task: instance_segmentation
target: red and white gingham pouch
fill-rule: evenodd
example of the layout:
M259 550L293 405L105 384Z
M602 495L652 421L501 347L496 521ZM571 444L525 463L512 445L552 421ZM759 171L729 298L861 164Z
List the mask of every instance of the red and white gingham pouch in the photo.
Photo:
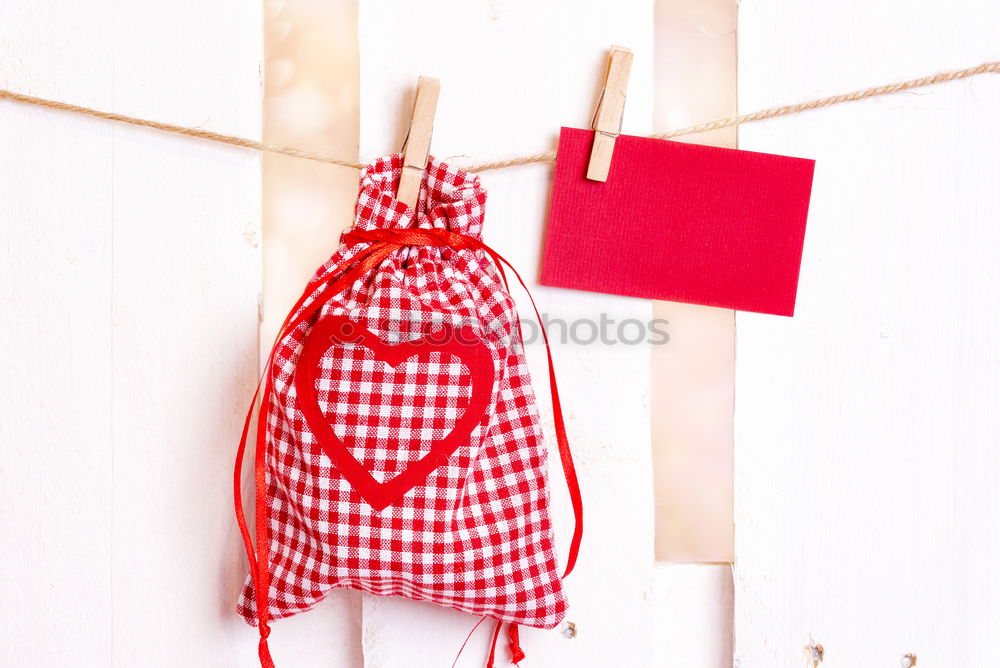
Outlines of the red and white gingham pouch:
M424 600L497 620L494 647L503 621L511 624L511 648L515 661L523 656L517 644L517 624L550 629L561 621L567 608L553 547L546 460L536 403L525 361L517 311L507 289L502 258L480 241L486 196L478 178L431 158L416 211L394 198L402 164L399 154L377 160L363 171L354 225L343 235L341 248L316 272L282 328L265 369L256 433L256 550L243 516L240 482L243 455L252 422L251 406L236 462L236 508L252 568L237 609L248 623L261 627L261 665L273 666L266 643L270 621L310 609L335 586ZM581 537L580 501L549 358L557 438L578 521L565 576L572 568Z

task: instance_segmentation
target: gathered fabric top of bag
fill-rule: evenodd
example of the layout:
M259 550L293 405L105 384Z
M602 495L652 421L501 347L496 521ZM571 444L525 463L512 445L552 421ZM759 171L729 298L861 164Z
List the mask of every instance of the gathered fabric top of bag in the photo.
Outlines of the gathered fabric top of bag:
M237 611L261 632L261 665L273 666L267 644L271 621L312 608L335 586L428 601L497 620L493 646L503 623L510 623L512 657L521 656L516 624L550 628L561 622L567 607L561 581L575 562L582 529L580 496L559 406L551 355L549 369L558 445L577 521L566 570L560 577L550 522L547 455L523 347L518 314L507 284L505 260L481 241L487 195L477 177L430 158L416 211L394 198L403 159L398 154L378 159L362 172L354 225L343 234L341 248L317 271L283 325L265 368L256 431L255 478L256 536L251 538L239 498L242 459L253 419L253 406L248 413L235 474L237 514L251 567Z

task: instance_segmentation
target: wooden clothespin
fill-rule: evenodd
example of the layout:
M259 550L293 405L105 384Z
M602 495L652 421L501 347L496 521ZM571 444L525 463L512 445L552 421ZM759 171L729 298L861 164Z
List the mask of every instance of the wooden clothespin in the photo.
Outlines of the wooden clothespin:
M621 131L627 87L633 56L631 50L614 45L611 50L605 83L594 116L592 127L595 131L595 135L586 177L590 180L603 182L607 180L616 140Z
M440 90L440 81L434 78L421 76L418 81L411 120L403 148L403 166L396 198L412 208L416 207L422 181L427 164L435 112Z

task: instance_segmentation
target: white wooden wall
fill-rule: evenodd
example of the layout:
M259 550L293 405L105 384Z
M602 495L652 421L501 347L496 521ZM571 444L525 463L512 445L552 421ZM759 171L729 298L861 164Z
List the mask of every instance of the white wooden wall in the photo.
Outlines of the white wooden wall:
M816 157L819 165L795 319L739 315L736 451L737 572L736 657L741 667L801 665L809 636L827 647L827 666L895 666L906 651L928 666L992 665L1000 614L998 462L1000 359L998 188L1000 77L984 78L747 127L740 138L744 148ZM240 416L257 370L259 158L251 153L0 102L0 318L0 549L0 646L3 666L252 666L256 636L231 611L246 565L230 509L229 469ZM366 3L361 6L362 154L366 159L399 148L407 91L421 72L444 80L433 150L442 157L497 157L550 147L559 124L587 125L608 44L625 43L636 51L625 130L646 132L651 112L651 2L619 2L611 13L596 1L458 3ZM718 666L724 658L708 643L727 606L704 596L718 586L714 569L652 565L652 500L648 483L647 350L559 347L555 350L583 484L588 495L586 548L569 586L577 639L528 630L522 635L530 666ZM250 137L260 132L260 7L233 2L94 2L81 6L48 0L0 2L0 87ZM741 106L745 110L996 58L999 9L985 2L802 3L743 1L740 26ZM448 666L471 620L430 606L366 597L362 631L366 666ZM549 168L528 167L483 175L490 194L487 239L534 279L547 200ZM353 654L351 623L326 609L276 626L273 648L283 667L324 665ZM648 316L649 302L534 289L543 310L564 318L606 310L617 317ZM571 526L555 459L553 481L563 556ZM460 665L479 666L488 635L482 629ZM529 351L544 404L540 348Z
M0 221L5 238L0 289L4 383L0 386L0 531L6 556L0 574L2 666L254 666L256 638L231 610L247 567L231 512L230 466L241 415L255 379L259 282L260 159L251 152L0 102ZM472 9L453 2L450 11L366 6L361 25L366 40L365 158L397 148L409 89L418 73L438 74L446 81L435 145L438 153L491 157L552 146L560 124L588 124L610 43L625 43L637 52L626 129L647 132L651 113L651 1L629 3L613 21L593 21L568 2L542 10L524 3ZM556 350L579 466L588 497L586 551L570 584L577 639L526 630L523 641L532 665L718 665L718 653L698 641L717 632L727 609L714 568L653 565L648 419L648 350L642 347L616 351L567 347ZM260 134L260 15L241 6L96 2L84 10L49 1L0 4L0 85L31 94L250 137ZM448 665L471 623L470 617L404 601L367 599L364 605L365 664L373 666ZM534 284L551 170L545 166L489 175L491 242L514 260ZM327 665L360 666L361 637L348 595L337 593L311 613L278 623L271 645L281 667ZM574 318L606 311L613 317L648 317L649 302L564 294L535 287L535 294L552 317ZM572 525L556 459L552 462L563 558ZM465 653L464 665L481 665L488 628L484 628ZM440 44L405 42L408 23L439 39ZM546 406L542 350L529 350ZM399 44L378 54L376 39L395 33ZM571 28L553 37L549 29L565 13Z
M253 632L231 613L246 561L231 515L231 465L240 412L255 382L259 265L259 157L251 153L0 101L0 445L0 665L14 667L249 666L256 651ZM55 0L6 0L0 4L0 86L115 111L251 137L260 134L260 6L239 2L59 2Z
M915 652L920 667L996 666L996 633L1000 625L1000 493L1000 415L997 398L1000 387L1000 264L1000 129L1000 75L989 76L743 128L740 148L812 157L818 159L795 319L739 314L737 321L736 470L736 656L741 668L802 666L810 636L825 647L827 667L897 667L902 653ZM992 2L912 0L874 3L864 0L832 3L744 0L740 8L739 47L741 111L999 59L1000 6Z

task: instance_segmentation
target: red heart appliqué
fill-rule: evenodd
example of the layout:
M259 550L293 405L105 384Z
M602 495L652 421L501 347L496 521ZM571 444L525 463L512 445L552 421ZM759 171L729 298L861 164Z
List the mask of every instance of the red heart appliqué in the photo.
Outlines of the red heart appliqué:
M418 339L390 345L359 324L343 316L326 316L315 325L306 337L294 374L294 381L300 409L310 430L338 470L357 492L376 510L381 510L399 500L410 490L421 483L459 447L468 443L472 432L484 417L492 397L495 369L492 355L487 345L466 326L458 330L444 323L433 333ZM471 392L463 413L444 437L435 441L428 452L390 479L380 482L358 461L335 431L320 406L317 394L317 382L321 359L332 346L345 344L362 346L374 354L374 359L396 369L410 358L436 352L457 357L468 370L471 378ZM374 439L362 439L362 442L374 444Z

